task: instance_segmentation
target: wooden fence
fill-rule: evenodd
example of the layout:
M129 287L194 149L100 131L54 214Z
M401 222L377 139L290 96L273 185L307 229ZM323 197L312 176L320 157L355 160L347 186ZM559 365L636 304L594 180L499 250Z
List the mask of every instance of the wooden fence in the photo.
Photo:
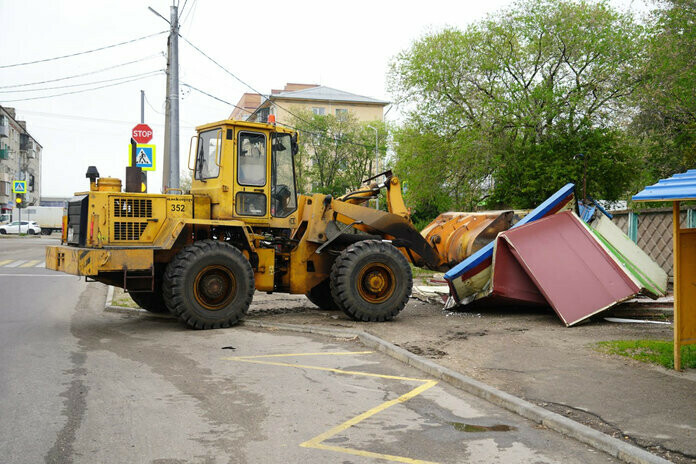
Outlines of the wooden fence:
M613 221L620 228L632 239L666 271L671 279L673 275L672 217L672 208L661 208L641 211L631 210L612 211ZM696 227L696 211L693 206L681 208L680 221L682 227Z

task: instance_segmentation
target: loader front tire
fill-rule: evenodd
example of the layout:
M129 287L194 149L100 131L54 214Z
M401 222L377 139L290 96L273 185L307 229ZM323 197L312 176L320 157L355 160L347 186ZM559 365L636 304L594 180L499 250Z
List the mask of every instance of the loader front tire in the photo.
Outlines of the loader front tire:
M392 320L405 306L412 291L412 277L411 270L404 256L391 244L375 240L368 240L355 243L346 248L336 260L331 270L331 295L345 313L354 320L370 322L378 322Z
M331 294L330 283L330 279L327 279L306 293L306 297L314 304L319 307L319 309L327 311L334 310L341 310L340 306L333 298Z
M212 329L229 327L239 322L247 312L254 293L254 276L250 263L238 249L226 243L212 240L202 240L183 248L167 266L163 285L165 301L170 311L182 319L189 327L197 329Z

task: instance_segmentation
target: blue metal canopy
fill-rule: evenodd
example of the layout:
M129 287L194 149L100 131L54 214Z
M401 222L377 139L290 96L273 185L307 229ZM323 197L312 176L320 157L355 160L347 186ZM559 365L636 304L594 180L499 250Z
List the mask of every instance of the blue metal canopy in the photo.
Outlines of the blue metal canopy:
M677 174L667 179L662 179L655 184L647 187L631 198L635 201L679 201L692 200L696 199L696 168L683 173Z

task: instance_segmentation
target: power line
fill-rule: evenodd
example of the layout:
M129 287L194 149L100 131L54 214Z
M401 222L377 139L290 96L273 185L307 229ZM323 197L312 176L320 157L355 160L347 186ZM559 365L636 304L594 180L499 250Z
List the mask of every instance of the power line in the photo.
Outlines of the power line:
M178 19L180 20L186 7L188 0L184 0L184 4L179 13L179 17Z
M8 85L4 86L0 86L0 89L13 88L24 87L48 83L61 81L96 74L105 71L121 67L140 62L145 61L154 57L162 56L162 53L157 53L140 59L127 62L92 71L74 75L53 79L42 81L38 81L30 83Z
M146 94L145 96L145 101L152 110L156 113L164 116L165 114L160 111L156 110L149 100Z
M144 79L158 74L164 72L164 70L161 70L152 72L140 77L124 81L109 84L88 89L84 89L80 90L50 95L27 98L16 99L12 100L4 100L3 103L8 103L22 101L26 101L42 99L50 98L67 95L82 93L91 91L115 86L120 85L127 83Z
M24 110L17 108L17 114L21 114L25 113L42 117L49 117L53 119L76 120L81 121L101 123L112 124L133 124L133 121L109 119L74 115L60 113L44 112L29 110ZM164 126L160 123L149 123L147 124L158 126ZM191 125L182 127L193 128L196 126Z
M244 108L238 106L229 102L209 93L186 83L182 82L181 85L192 89L193 90L197 91L211 98L228 105L234 107L251 114L252 112Z
M77 87L98 84L108 82L112 82L125 79L144 76L153 72L158 72L162 70L156 70L143 73L126 76L121 76L121 77L83 83L65 85L61 86L48 87L31 89L13 90L0 90L0 93L15 93L34 92L67 88Z
M80 52L49 58L27 62L11 64L9 65L0 65L0 69L22 66L40 63L57 60L91 53L132 43L169 32L168 30L166 31L162 31L122 42Z
M270 96L266 94L263 94L237 76L208 55L182 35L178 34L182 39L193 48L221 69L242 84L254 92L268 99ZM321 134L304 131L312 135L319 135L333 139L335 139L320 128L318 128L311 122L294 113L290 110L280 105L276 100L273 104L308 125L323 132L323 135ZM374 147L374 145L370 145L364 144L347 139L340 139L345 143L368 148ZM197 90L215 99L238 108L237 106L211 95L194 88L194 90ZM296 130L298 129L286 124L282 124Z

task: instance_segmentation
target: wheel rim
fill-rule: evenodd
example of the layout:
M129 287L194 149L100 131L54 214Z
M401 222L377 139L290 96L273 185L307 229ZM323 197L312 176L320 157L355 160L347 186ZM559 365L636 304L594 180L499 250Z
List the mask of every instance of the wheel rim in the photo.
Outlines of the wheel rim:
M218 310L227 306L235 297L237 290L237 283L234 275L228 268L218 265L212 265L204 268L197 275L194 282L194 296L196 300L200 305L209 310Z
M357 282L359 295L367 302L376 304L381 303L389 299L394 292L396 281L393 271L386 265L382 263L369 263L362 268L358 274Z

